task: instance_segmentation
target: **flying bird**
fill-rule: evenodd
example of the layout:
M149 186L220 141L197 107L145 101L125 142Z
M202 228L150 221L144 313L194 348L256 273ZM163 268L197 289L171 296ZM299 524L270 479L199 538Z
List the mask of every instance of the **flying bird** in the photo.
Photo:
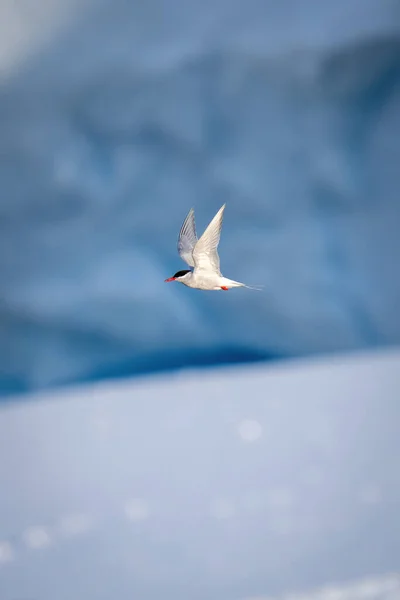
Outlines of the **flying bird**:
M237 287L245 287L251 289L257 289L227 278L222 275L220 269L220 261L217 249L219 244L225 204L219 210L207 227L200 239L197 238L193 207L189 212L180 230L178 241L178 252L180 256L193 270L179 270L173 277L167 278L165 282L177 281L191 288L203 290L227 290Z

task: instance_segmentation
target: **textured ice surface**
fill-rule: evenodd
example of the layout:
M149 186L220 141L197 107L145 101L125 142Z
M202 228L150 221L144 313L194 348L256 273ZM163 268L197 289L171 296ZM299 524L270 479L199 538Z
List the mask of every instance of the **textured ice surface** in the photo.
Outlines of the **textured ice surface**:
M0 95L0 391L30 389L83 379L167 369L179 366L286 357L390 344L400 341L399 223L400 219L400 5L398 0L282 0L278 1L186 0L131 2L108 0L75 8L67 23L26 52L19 50L17 67L7 54L7 75L2 77ZM183 266L176 253L176 235L189 207L195 206L200 231L224 201L228 203L220 251L224 275L253 284L265 284L264 294L241 290L223 294L205 294L162 281ZM8 32L4 40L19 40Z
M399 436L400 350L376 355L362 355L329 362L251 366L207 372L94 385L61 393L51 392L0 409L0 600L84 600L257 600L279 597L285 600L399 600L400 548L400 503Z

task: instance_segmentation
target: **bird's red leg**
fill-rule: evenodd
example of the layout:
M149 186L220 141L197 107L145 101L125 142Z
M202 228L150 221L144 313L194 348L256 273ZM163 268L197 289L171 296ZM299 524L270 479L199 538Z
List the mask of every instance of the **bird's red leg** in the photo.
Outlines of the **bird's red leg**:
M225 291L228 291L229 289L229 288L225 286L221 286L221 289Z

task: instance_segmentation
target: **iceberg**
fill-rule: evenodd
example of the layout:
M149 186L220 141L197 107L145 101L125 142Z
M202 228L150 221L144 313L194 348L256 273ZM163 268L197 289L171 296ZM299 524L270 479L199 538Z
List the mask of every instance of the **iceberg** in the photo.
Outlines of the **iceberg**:
M40 0L26 18L12 2L4 2L0 54L0 170L2 186L0 209L0 393L32 391L76 382L202 366L321 355L394 345L400 342L400 279L398 275L400 205L398 197L400 186L400 12L398 0L283 0L279 2L224 0L150 0L145 3L110 0L83 3ZM265 286L265 293L242 291L225 294L205 294L163 284L164 278L182 266L176 251L177 232L189 208L194 205L200 229L225 201L227 206L220 250L223 272L235 279Z

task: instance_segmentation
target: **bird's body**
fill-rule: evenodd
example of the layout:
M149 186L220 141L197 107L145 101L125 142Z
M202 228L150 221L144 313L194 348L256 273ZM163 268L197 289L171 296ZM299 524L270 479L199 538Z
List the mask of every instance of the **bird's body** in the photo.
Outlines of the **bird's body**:
M201 272L196 272L196 268L194 271L189 271L183 276L170 280L175 280L189 287L202 290L227 290L236 287L244 287L246 286L242 283L234 281L215 273Z
M179 271L172 277L164 281L177 281L189 287L202 290L216 291L219 290L228 290L235 287L249 287L242 283L227 278L223 276L220 270L220 262L217 249L219 244L225 203L217 213L206 229L202 236L197 240L194 217L194 209L190 210L181 228L178 241L178 251L181 257L194 270L185 270Z

